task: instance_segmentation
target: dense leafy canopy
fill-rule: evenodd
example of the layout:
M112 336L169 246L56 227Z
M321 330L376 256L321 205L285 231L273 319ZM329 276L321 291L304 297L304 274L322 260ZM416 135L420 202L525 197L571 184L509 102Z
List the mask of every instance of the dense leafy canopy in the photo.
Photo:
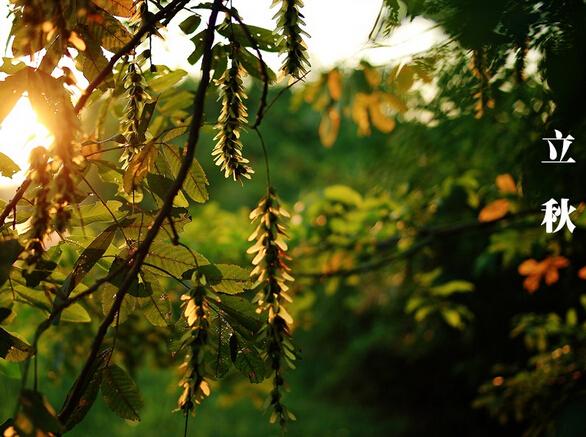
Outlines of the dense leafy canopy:
M265 394L270 421L284 425L295 417L284 394L288 368L301 367L292 375L299 398L315 392L392 417L393 423L372 419L371 432L420 435L434 428L439 435L541 434L571 427L584 396L586 299L585 194L580 176L586 173L584 101L586 8L583 2L421 0L411 1L384 0L369 38L383 50L386 37L404 20L422 16L436 22L447 38L428 51L380 67L367 62L309 74L301 0L275 0L275 30L248 25L229 2L14 0L11 52L0 68L0 122L24 95L53 136L52 147L34 149L25 181L1 213L0 268L0 378L22 380L5 414L4 435L57 435L88 423L100 397L111 411L127 421L140 421L148 399L134 380L146 357L157 367L181 366L177 407L185 415L205 407L221 378L238 393L236 374ZM173 19L194 47L188 61L202 71L195 84L186 72L154 64L151 43ZM550 198L569 197L577 207L574 232L544 233L539 206ZM578 139L571 152L577 163L553 168L539 164L546 149L542 140L557 129ZM65 397L49 402L46 376L66 378ZM272 72L262 57L275 51L283 56L281 72ZM11 177L19 168L2 153L0 174ZM81 74L89 84L79 96L73 92ZM295 88L274 83L285 76Z

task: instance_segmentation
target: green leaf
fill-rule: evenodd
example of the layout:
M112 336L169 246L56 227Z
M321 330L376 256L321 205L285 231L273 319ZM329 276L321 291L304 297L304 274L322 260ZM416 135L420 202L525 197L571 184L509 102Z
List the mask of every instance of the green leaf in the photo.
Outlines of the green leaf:
M195 14L188 17L183 21L179 24L180 29L187 35L188 35L196 31L199 26L201 22L201 18L199 15Z
M102 373L110 358L112 353L112 349L108 348L101 351L92 365L92 370L87 381L82 382L77 379L73 386L74 387L79 384L83 384L82 391L82 395L77 405L74 406L67 422L64 424L67 431L72 429L76 425L82 421L91 408L96 399L102 379ZM70 395L68 392L66 403L68 402Z
M253 338L254 334L260 329L263 323L260 315L256 311L256 306L244 297L222 294L220 303L215 304L232 327L236 331L242 336L246 338Z
M263 51L274 52L279 52L280 48L278 43L279 37L271 30L247 24L245 29L241 24L231 23L233 24L218 26L218 33L227 38L238 42L241 47L254 47L251 38L255 41L258 48Z
M169 243L159 242L155 242L149 250L146 260L146 262L162 269L170 273L176 277L181 278L184 272L194 269L196 264L191 252L182 246L175 246ZM202 265L209 264L208 260L199 254L195 253L197 265ZM151 267L145 266L144 270L148 270L156 274L161 274L161 271Z
M102 222L111 223L113 219L110 210L117 219L121 219L127 214L120 210L122 204L120 201L108 200L105 206L100 202L86 204L80 205L79 212L74 209L71 222L73 226L81 226L82 220L84 225L88 225L93 223Z
M228 294L238 294L252 288L253 284L250 279L250 272L236 265L222 264L208 264L200 267L199 271L205 276L209 284L216 292L220 292Z
M441 313L447 324L453 327L453 328L460 329L464 326L461 315L457 310L453 309L443 309Z
M101 384L101 390L103 398L108 407L121 418L133 421L140 421L140 411L144 404L138 388L135 383L123 369L113 364L103 369L103 376Z
M151 173L147 175L147 182L150 190L162 200L166 197L166 195L173 184L172 180L161 175ZM179 207L186 208L189 206L189 202L181 191L175 197L174 202L174 206Z
M187 59L191 65L195 65L203 55L204 43L206 31L205 29L194 36L191 40L195 44L195 49Z
M47 279L55 269L57 267L57 263L51 260L41 259L35 264L35 269L31 272L24 270L22 274L26 281L26 286L33 288L39 285L41 281Z
M0 360L0 375L4 376L4 377L17 380L21 378L20 364L10 362L5 360ZM2 429L0 425L0 431Z
M102 311L104 315L108 314L114 302L114 300L119 289L117 286L106 282L101 288L99 292L96 293L101 303ZM125 322L130 314L131 314L135 311L137 303L137 298L129 294L126 294L123 300L118 314L116 320L121 324Z
M2 328L0 328L0 357L13 362L18 362L23 361L32 356L34 353L32 346L27 343L23 340L10 333Z
M146 302L142 308L143 313L148 322L157 327L166 327L171 326L173 322L172 317L172 310L171 303L166 295L167 294L161 294L158 298L151 296L145 299Z
M266 370L265 364L257 350L243 338L235 334L236 342L236 358L234 362L235 367L242 373L248 377L251 383L259 383L263 381Z
M68 296L94 266L102 257L112 242L117 227L113 225L107 228L92 241L83 251L75 263L72 271L68 276L65 281L62 288L64 296Z
M203 203L209 199L209 195L207 190L208 180L201 166L198 161L194 160L186 179L182 187L186 194L194 201L199 203ZM173 176L177 176L182 160L180 154L170 145L166 145L163 149L163 154L165 158Z
M4 238L0 240L0 286L4 284L8 279L10 270L12 265L17 259L23 249L18 240L11 238Z
M214 377L221 378L228 372L231 366L230 353L230 339L233 335L233 330L226 320L221 317L217 317L212 320L210 331L210 337L209 341L213 348L213 362L211 363L211 367L214 373Z
M343 185L335 185L328 187L324 190L324 194L326 199L340 203L358 206L362 203L362 196L351 188Z
M65 322L80 323L87 323L91 322L91 318L88 312L78 303L74 303L66 308L61 314L60 320Z
M219 43L213 47L212 52L212 69L214 70L213 77L214 80L218 80L227 69L228 54L229 52L227 46Z
M251 76L256 78L263 81L262 69L260 60L254 55L247 50L243 49L238 52L238 58L244 68ZM273 82L276 78L275 73L266 65L266 71L269 82Z
M16 173L21 170L19 166L9 157L3 153L0 152L0 175L10 178Z
M474 284L466 281L460 280L455 280L436 286L432 287L430 290L432 294L439 296L448 296L454 293L459 293L470 292L474 291Z

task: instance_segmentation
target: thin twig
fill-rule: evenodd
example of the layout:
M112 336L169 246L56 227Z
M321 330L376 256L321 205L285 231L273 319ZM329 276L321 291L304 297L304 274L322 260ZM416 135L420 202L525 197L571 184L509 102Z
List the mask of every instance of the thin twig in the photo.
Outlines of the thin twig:
M202 67L202 75L193 104L193 116L186 148L186 152L175 180L164 200L163 204L147 233L144 240L135 253L130 270L126 275L116 295L112 306L102 322L92 344L90 353L59 415L61 423L67 423L83 395L86 383L92 371L93 366L108 330L121 306L124 298L144 262L149 250L166 218L172 209L174 199L182 187L194 160L196 148L199 138L203 116L206 92L210 82L210 73L212 66L212 48L215 30L215 26L219 10L222 5L222 0L214 0L204 41Z
M5 207L0 215L0 226L4 225L6 219L12 211L16 209L16 206L20 200L24 195L26 191L29 187L31 183L31 180L27 178L23 182L18 189L12 199Z

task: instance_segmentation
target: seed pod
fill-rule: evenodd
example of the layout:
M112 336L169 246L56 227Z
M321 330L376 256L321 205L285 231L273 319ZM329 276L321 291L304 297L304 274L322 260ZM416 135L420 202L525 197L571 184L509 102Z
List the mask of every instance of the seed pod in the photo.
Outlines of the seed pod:
M180 383L183 391L178 401L178 407L185 415L193 411L196 405L200 404L202 400L210 394L210 389L205 377L205 373L202 367L203 358L209 346L208 344L209 340L208 336L209 326L209 308L206 302L206 290L203 285L197 284L188 295L182 295L183 306L183 314L187 323L190 332L190 336L188 341L189 347L189 351L182 366L185 370L184 376Z
M252 221L258 223L257 227L248 239L256 242L247 252L255 256L252 262L255 267L251 274L261 287L255 298L258 305L258 311L267 314L267 324L263 331L265 336L265 351L264 356L273 371L273 390L271 391L269 405L273 411L271 422L278 421L283 428L287 421L295 418L281 402L282 396L281 390L284 383L283 373L284 363L293 368L293 362L297 357L291 340L290 327L294 321L285 308L285 301L291 302L292 300L288 293L289 288L288 283L293 281L287 262L290 258L286 252L288 248L286 242L287 236L286 229L282 221L290 215L280 206L277 196L271 188L267 196L263 197L254 211L249 215Z
M243 70L238 60L231 56L231 65L218 80L222 103L222 108L215 128L219 131L214 139L218 141L212 152L215 162L224 173L226 178L231 177L236 181L240 181L244 178L249 179L254 172L251 167L247 165L250 161L242 156L243 145L240 139L241 132L247 121L247 109L244 103L247 97L244 90L242 78Z
M303 39L303 35L308 35L301 27L305 25L304 18L300 11L303 4L301 0L274 0L272 6L280 5L276 15L277 19L277 26L276 33L283 35L282 40L280 43L282 53L286 55L281 68L282 73L286 75L290 75L295 78L299 78L306 74L310 65L307 56L307 48Z

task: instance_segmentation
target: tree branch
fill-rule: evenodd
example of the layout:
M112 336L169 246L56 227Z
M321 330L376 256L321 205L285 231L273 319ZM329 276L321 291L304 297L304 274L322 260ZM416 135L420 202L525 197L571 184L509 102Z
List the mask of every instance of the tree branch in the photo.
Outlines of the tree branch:
M122 304L124 298L147 256L150 247L154 241L164 221L171 211L174 199L181 188L187 176L193 161L202 123L206 92L210 82L210 71L212 67L212 48L217 17L222 4L222 0L214 0L204 41L202 67L202 75L194 101L193 114L185 155L175 181L168 193L160 210L146 235L144 240L135 253L130 271L126 275L114 300L112 307L102 322L92 344L90 353L59 415L61 423L67 423L84 393L85 383L88 379L109 327L113 321Z

